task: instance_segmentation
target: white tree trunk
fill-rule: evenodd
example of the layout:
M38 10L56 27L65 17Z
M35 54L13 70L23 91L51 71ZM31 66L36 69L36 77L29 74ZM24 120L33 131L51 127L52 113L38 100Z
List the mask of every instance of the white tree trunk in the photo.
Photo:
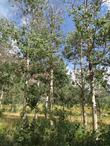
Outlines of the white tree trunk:
M2 88L0 99L0 109L2 109L2 103L4 92Z
M98 122L97 109L96 100L95 96L95 92L94 81L92 84L93 91L92 89L92 109L93 123L93 129L95 132L98 128Z
M46 109L48 109L48 108L49 102L48 104L49 101L49 97L47 95L46 99L45 104Z
M50 93L53 98L53 69L51 69L51 74L50 87Z
M45 117L48 118L50 117L51 110L52 106L53 94L53 69L51 69L50 72L50 89L49 96L46 97L45 105L46 109Z
M98 128L98 122L97 109L96 101L95 94L95 83L94 74L93 65L91 61L89 63L89 71L90 77L89 75L90 79L90 87L91 93L92 107L92 117L93 127L93 131L96 131Z
M51 69L50 74L50 91L49 104L49 108L51 108L53 99L53 69Z
M82 114L82 120L84 128L88 127L87 126L87 116L85 108L85 90L84 92L85 86L84 78L83 65L83 53L82 40L81 41L81 48L80 57L80 61L81 75L81 85L79 86L81 91L81 100Z

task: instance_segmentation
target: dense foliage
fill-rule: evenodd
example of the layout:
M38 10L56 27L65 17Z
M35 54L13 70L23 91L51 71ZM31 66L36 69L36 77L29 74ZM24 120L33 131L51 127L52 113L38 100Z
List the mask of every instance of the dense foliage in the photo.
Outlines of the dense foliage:
M11 6L16 7L22 20L22 24L18 25L10 20L4 18L0 19L0 146L78 146L110 146L110 123L105 122L103 118L110 115L109 107L110 109L110 83L109 78L110 70L110 19L109 10L106 14L102 15L101 14L102 1L94 0L95 1L87 0L77 3L73 0L69 3L65 2L65 6L70 10L68 11L59 9L58 2L38 0L14 0L10 2ZM62 11L64 15L66 11L67 12L75 27L65 38L62 30L63 18ZM10 118L14 124L9 123ZM1 122L4 118L8 125L5 122ZM73 108L75 108L75 113L73 112ZM70 67L71 63L74 67ZM62 3L63 6L64 1Z

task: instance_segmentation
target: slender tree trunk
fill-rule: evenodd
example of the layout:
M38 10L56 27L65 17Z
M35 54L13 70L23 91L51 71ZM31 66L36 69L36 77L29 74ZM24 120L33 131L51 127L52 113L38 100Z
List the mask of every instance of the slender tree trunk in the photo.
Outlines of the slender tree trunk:
M80 61L81 75L81 84L80 89L81 93L80 98L81 96L81 100L82 114L82 119L84 128L88 127L87 126L87 116L85 108L85 95L84 90L85 86L84 82L84 78L83 65L83 58L82 60L83 56L83 52L82 41L81 39L81 48L80 57Z
M82 120L84 128L87 128L87 116L85 108L85 100L84 93L85 92L81 91L81 97L80 95L81 99L81 103L82 115Z
M45 104L46 109L48 109L49 103L49 97L47 95L46 99Z
M48 110L49 114L50 114L52 106L53 96L53 69L51 69L50 72L50 93L48 97L47 106L48 104Z
M26 55L26 66L25 79L24 92L24 97L23 110L23 116L27 116L26 108L27 106L26 100L27 96L28 84L28 78L29 64L29 59Z
M76 84L79 86L79 89L80 89L80 105L81 105L81 115L82 117L81 118L82 118L82 123L85 128L87 127L87 114L86 114L86 109L85 109L85 93L84 93L84 81L83 81L83 73L82 73L82 69L81 69L81 84L80 84L77 82L77 76L74 70L74 74L75 74L76 79L75 79L76 81L75 82L76 82ZM75 69L74 69L75 70Z
M50 74L50 93L49 106L51 109L53 98L53 69L51 69Z
M95 93L94 84L94 80L92 83L92 109L93 123L93 130L96 131L98 127L98 123L97 110L96 102Z
M3 86L2 89L0 99L0 108L1 110L3 106L2 106L3 94L4 96Z
M46 96L45 103L45 118L47 119L48 118L48 114L49 104L49 96Z
M91 96L92 100L92 117L93 127L93 131L96 131L98 128L98 122L97 109L96 101L95 94L95 89L94 76L93 67L91 62L89 62L89 66L90 78L90 86L91 90L90 88L91 92L91 94L92 98Z

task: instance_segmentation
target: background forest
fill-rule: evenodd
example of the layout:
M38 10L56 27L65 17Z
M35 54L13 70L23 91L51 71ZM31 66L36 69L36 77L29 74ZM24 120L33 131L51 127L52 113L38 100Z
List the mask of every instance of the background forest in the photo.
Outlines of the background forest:
M0 146L110 146L110 12L108 8L109 1L97 0L54 0L8 0L7 10L10 6L10 17L5 17L0 14Z

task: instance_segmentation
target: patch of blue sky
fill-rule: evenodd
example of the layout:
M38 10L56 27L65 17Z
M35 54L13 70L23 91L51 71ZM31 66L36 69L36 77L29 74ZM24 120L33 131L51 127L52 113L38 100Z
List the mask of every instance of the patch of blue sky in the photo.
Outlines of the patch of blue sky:
M0 17L4 17L12 20L16 22L18 26L19 25L22 25L22 18L20 13L16 7L12 7L8 1L9 0L0 0ZM62 30L65 37L66 35L69 34L67 33L75 30L75 28L74 21L72 19L68 14L66 10L66 5L62 2L59 1L61 0L52 0L56 6L57 7L62 8L64 11L64 22L61 27ZM106 14L108 10L109 8L110 10L110 5L109 5L106 3L102 5L100 16L101 14L102 16ZM73 67L72 63L69 63L68 67L71 69ZM81 2L83 0L80 0L80 4ZM68 61L64 61L67 63L68 63ZM60 47L62 48L65 46ZM64 36L64 40L65 38Z
M11 12L10 10L11 8L8 2L8 0L0 0L0 17L10 18L9 17L11 16L9 16Z
M14 7L12 7L8 1L9 0L0 0L0 17L3 17L8 18L15 21L17 24L21 24L22 22L20 15L18 14L21 14L17 12L19 11ZM65 11L64 22L61 28L62 28L62 29L64 33L65 34L66 34L71 31L73 31L75 27L74 28L74 23L70 17L68 15L66 11L67 10L63 10ZM108 6L105 2L105 5L104 3L101 9L101 15L102 15L106 14L109 7L109 4ZM60 2L57 0L56 0L53 1L55 6L55 2L57 7L63 7L61 8L65 9L65 5L61 2Z
M18 26L21 22L20 12L18 12L17 8L12 6L9 2L9 0L0 0L0 18L4 18L8 19L17 23Z
M71 16L70 18L66 12L64 19L64 22L62 26L61 27L65 36L67 33L75 30L75 28L74 21L73 23Z
M100 15L103 16L108 12L109 8L110 7L105 4L103 4L101 8L101 12Z

